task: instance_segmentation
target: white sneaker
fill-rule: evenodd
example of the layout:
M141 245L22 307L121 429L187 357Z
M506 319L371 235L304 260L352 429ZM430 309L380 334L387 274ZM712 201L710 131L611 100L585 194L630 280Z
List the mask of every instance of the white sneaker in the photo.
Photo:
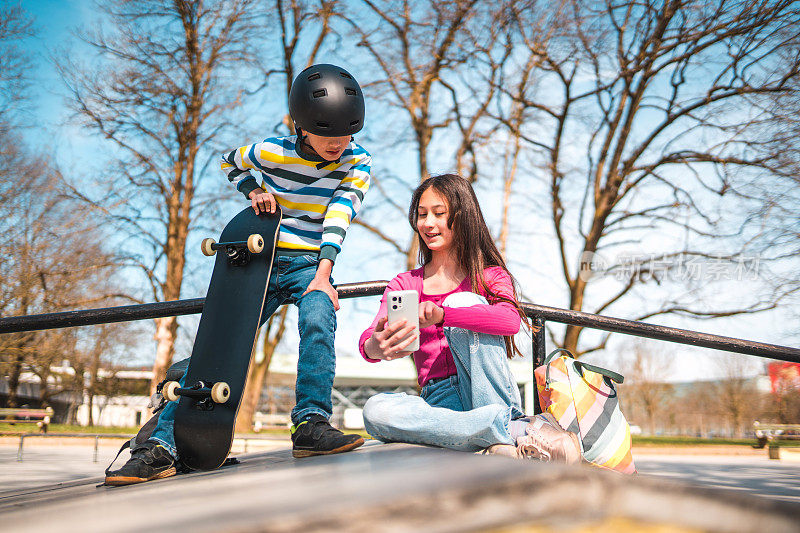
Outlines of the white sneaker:
M542 413L531 417L526 430L526 434L518 438L516 448L518 456L546 461L558 462L570 464L578 463L582 460L580 442L577 434L562 429L554 417L549 413Z
M494 455L505 456L515 458L521 458L521 457L516 446L507 444L494 444L485 449L476 453L483 455Z

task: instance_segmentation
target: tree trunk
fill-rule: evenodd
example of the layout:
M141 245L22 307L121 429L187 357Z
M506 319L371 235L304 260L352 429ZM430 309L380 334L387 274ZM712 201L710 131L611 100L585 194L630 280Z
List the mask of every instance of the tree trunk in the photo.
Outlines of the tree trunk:
M415 129L418 147L418 168L420 176L420 183L429 177L429 173L427 167L427 149L430 143L432 133L430 127L424 123L415 124ZM406 270L411 270L416 268L419 251L418 241L416 235L412 234L411 242L410 242L406 256Z
M157 342L156 359L153 367L153 375L150 387L151 396L155 391L157 384L165 378L167 370L171 364L174 353L174 344L177 328L177 322L176 317L165 317L163 318L155 319L156 327L155 339Z
M87 390L89 412L88 415L88 426L94 426L93 409L94 399L97 389L101 350L96 346L92 354L92 359L90 369L89 386Z
M285 324L289 306L284 305L276 316L274 313L267 323L262 349L264 356L263 360L257 363L253 360L250 366L241 405L237 417L235 425L235 432L249 432L253 426L253 419L258 407L259 402L273 354L285 331ZM277 331L271 336L275 321L277 315ZM255 353L251 356L255 358Z
M255 351L252 357L254 360L251 362L240 407L235 424L235 433L244 433L252 430L254 421L254 416L258 408L258 406L271 359L271 354L267 356L266 349L266 338L263 346L264 354L264 358L259 362L255 361L256 355Z
M92 428L95 424L93 415L94 395L93 391L88 391L88 400L87 404L88 410L88 426Z
M515 135L510 169L507 170L504 182L502 212L501 231L498 239L499 243L499 251L505 260L509 230L509 220L510 202L512 187L516 175L518 159L521 147L519 134Z
M21 349L13 358L9 375L8 407L14 408L18 406L18 392L24 359Z

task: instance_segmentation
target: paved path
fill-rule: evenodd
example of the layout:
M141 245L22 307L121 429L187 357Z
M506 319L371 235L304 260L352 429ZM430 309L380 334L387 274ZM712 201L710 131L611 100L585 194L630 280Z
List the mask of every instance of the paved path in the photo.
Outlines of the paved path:
M695 478L716 486L736 487L726 476L712 476L714 470L744 474L749 490L771 491L772 484L753 484L759 473L782 474L781 483L797 483L789 465L762 464L735 470L739 460L724 458L716 462L697 457L639 457L639 467L646 474L632 478L588 467L574 467L469 454L402 444L382 445L372 442L350 454L294 460L288 449L242 455L242 464L210 472L200 472L128 487L101 487L102 471L116 450L105 446L99 463L91 463L92 447L27 448L24 463L15 463L16 448L0 447L0 531L115 531L142 531L158 523L158 529L191 529L196 533L227 531L405 531L419 529L430 531L464 531L546 525L564 530L601 528L618 531L619 519L632 531L658 524L707 530L795 532L800 521L800 505L747 496L734 492L695 488L668 479L695 473ZM771 495L793 501L794 495L780 490Z
M696 485L737 491L767 498L800 504L800 462L768 460L765 452L757 456L697 455L667 455L637 454L635 459L639 474L681 481Z
M100 476L115 457L123 441L101 440L97 455L97 462L94 461L94 439L58 439L59 444L50 444L43 439L25 439L22 462L17 461L18 446L13 439L5 438L4 443L0 444L0 492L15 490ZM246 442L248 451L266 451L289 448L292 442L287 437ZM245 452L245 442L236 440L232 451L234 455ZM115 467L119 467L131 456L126 449L115 463Z
M636 453L636 463L640 474L665 479L675 480L697 485L738 491L763 497L800 504L800 462L772 461L766 458L766 453L741 456L729 455L701 455L650 453ZM61 445L47 445L33 440L25 445L23 462L16 462L17 447L0 443L0 491L15 490L91 477L100 476L117 453L118 444L101 444L98 450L98 461L93 463L93 441L87 440L80 444L63 440ZM270 441L248 443L248 450L259 449L265 451L289 448L289 439L278 438ZM126 450L114 465L120 466L130 456ZM245 450L241 442L233 450L240 453Z

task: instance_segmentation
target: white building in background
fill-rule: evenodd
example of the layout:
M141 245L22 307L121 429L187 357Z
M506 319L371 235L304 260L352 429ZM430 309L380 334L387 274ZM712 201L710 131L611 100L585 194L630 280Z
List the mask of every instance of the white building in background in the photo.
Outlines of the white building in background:
M416 372L412 360L408 358L387 362L369 363L358 357L344 356L337 359L333 393L334 419L337 424L353 429L363 427L362 408L368 397L381 392L406 392L410 394L418 394ZM285 425L289 423L289 413L294 403L294 387L296 380L297 354L279 353L274 355L270 365L270 372L262 396L256 422L266 425ZM114 397L94 396L92 404L92 420L95 426L135 427L144 424L152 415L148 407L149 397L136 395L123 395ZM510 364L521 393L525 413L533 413L534 385L531 364L526 360L511 360ZM74 410L77 423L86 427L89 423L89 398L85 394L81 400L79 393L53 399L70 406L68 411ZM131 369L117 371L113 374L116 379L151 382L152 370ZM23 390L34 399L38 394L38 377L25 374ZM53 379L60 375L74 375L74 369L65 361L61 367L52 367ZM112 372L100 371L105 376L111 376Z
M52 389L64 388L65 380L73 384L66 390L52 395L49 399L50 406L54 408L56 412L53 423L66 423L74 415L76 423L83 426L89 426L89 395L81 393L80 389L75 390L75 370L65 359L60 366L51 366L47 385ZM147 405L150 397L138 395L122 395L109 398L97 394L92 401L92 420L95 425L123 427L134 427L143 424L151 415ZM17 392L20 405L37 405L39 401L41 384L39 377L31 372L23 372L20 377L20 382ZM140 380L144 383L149 384L152 374L150 370L133 369L113 371L101 369L98 377L126 380ZM8 394L8 379L0 375L0 400ZM87 371L82 379L86 388L91 380Z
M149 397L143 396L121 396L109 398L102 396L94 396L92 411L94 425L101 426L126 427L126 428L140 426L146 422L152 414L148 408ZM84 398L84 402L77 407L76 418L78 425L89 426L89 411L88 398Z

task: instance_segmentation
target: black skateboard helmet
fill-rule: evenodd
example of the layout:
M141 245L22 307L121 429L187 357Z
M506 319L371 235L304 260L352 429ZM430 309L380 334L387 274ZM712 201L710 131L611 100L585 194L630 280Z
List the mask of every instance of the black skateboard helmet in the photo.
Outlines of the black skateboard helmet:
M303 70L294 80L289 94L289 108L290 114L297 128L316 135L330 137L353 135L362 129L365 115L365 107L363 93L358 83L345 69L329 64L317 64Z

